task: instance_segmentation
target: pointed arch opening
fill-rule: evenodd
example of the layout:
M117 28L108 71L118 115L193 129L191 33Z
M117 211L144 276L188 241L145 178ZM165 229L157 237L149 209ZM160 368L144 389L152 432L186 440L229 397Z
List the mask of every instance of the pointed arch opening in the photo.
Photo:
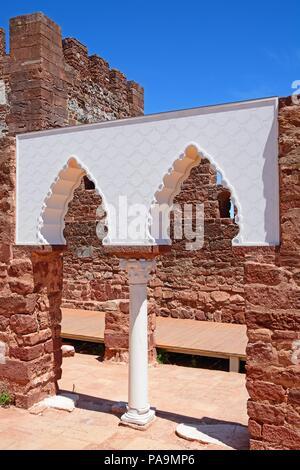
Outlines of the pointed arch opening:
M72 156L64 166L51 186L49 191L46 197L38 220L37 231L38 242L47 245L65 245L66 241L64 236L65 220L65 216L68 210L69 204L73 197L74 192L80 184L83 177L86 177L89 184L93 186L103 201L103 196L96 184L95 180L86 167L80 163L76 157Z
M149 223L149 229L150 233L160 233L159 243L168 244L172 243L169 231L163 225L169 216L172 209L173 201L180 192L183 184L188 178L193 168L197 167L201 162L206 159L216 176L216 184L218 188L218 194L217 198L220 218L232 218L239 227L239 232L232 240L233 245L240 244L241 240L239 235L241 226L241 210L233 187L226 178L224 172L218 165L213 158L195 144L191 142L175 161L164 176L161 184L155 194L150 212ZM157 212L161 214L157 218Z

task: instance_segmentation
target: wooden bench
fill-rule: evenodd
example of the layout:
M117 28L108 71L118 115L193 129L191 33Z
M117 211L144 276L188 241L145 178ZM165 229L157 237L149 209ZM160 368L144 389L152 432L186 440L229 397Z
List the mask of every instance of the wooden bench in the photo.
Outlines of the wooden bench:
M186 354L228 359L230 372L239 372L240 360L246 360L246 347L247 343L246 326L226 323L222 323L203 321L157 317L156 335L156 346L161 349L171 352ZM104 342L105 312L63 308L62 331L61 336L66 339L69 339L100 343Z

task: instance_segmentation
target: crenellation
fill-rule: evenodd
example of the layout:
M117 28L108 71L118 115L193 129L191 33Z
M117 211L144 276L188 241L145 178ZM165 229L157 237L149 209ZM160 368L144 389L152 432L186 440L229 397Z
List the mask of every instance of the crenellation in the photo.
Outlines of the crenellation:
M104 59L99 56L95 54L90 56L89 57L89 68L91 75L91 77L94 82L99 84L105 87L105 88L109 88L110 75L110 71L109 64Z
M131 111L133 113L138 116L143 114L144 104L144 90L142 86L141 86L137 83L133 81L128 81L127 84L128 99Z
M0 28L0 58L1 58L6 55L6 34L4 28Z
M88 53L87 47L74 38L65 38L62 42L63 52L66 62L76 70L79 72L83 72L86 73L89 64Z
M116 69L111 69L110 72L110 84L111 90L118 90L122 92L126 93L127 87L127 81L126 77L123 73Z

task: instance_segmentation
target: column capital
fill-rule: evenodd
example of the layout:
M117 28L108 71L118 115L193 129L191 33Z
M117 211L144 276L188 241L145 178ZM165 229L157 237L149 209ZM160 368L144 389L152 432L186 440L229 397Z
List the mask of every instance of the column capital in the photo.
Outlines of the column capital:
M128 274L129 284L147 284L150 273L155 267L155 261L152 259L120 259L120 268L126 270Z

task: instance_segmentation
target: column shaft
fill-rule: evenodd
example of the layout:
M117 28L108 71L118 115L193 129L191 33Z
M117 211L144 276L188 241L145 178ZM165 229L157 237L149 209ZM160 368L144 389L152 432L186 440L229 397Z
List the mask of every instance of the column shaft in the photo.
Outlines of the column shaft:
M128 393L129 397L127 411L121 418L122 422L144 425L150 422L154 417L154 411L150 409L148 398L148 340L147 295L147 283L149 274L155 265L152 260L132 260L121 260L120 266L128 272L130 296L130 320L129 343L129 370Z
M130 356L129 361L129 408L148 411L149 410L148 397L148 350L147 317L147 288L146 284L132 284L130 287L130 321L129 344L129 352Z

